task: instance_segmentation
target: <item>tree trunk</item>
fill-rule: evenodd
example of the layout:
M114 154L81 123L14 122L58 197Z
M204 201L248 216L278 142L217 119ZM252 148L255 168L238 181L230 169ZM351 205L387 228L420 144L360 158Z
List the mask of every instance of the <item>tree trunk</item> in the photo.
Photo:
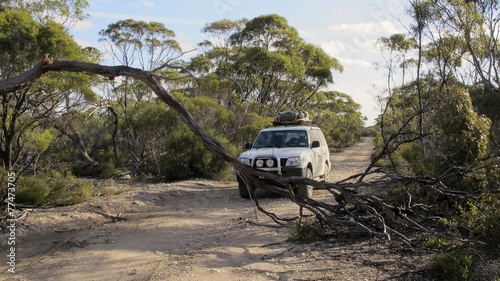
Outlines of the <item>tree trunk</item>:
M87 151L85 145L84 145L80 135L73 129L71 133L67 131L59 125L55 124L53 127L63 134L70 138L75 145L78 151L80 156L87 162L92 165L96 165L99 163L93 159L93 158L89 156Z

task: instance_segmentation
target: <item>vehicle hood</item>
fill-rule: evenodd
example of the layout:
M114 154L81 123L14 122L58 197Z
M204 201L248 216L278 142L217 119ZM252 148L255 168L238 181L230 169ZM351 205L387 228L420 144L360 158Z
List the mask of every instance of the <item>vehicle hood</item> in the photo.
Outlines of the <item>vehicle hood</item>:
M255 159L256 157L267 156L271 156L273 155L280 158L287 158L301 156L304 152L304 147L285 147L281 148L266 148L254 149L247 151L243 152L240 156L240 158L244 158Z

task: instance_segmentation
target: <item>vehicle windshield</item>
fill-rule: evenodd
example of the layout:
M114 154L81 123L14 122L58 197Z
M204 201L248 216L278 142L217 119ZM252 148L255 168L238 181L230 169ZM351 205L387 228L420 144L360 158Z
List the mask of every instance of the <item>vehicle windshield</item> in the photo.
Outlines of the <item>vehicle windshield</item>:
M307 131L303 130L280 130L276 131L265 131L260 133L257 138L253 146L253 148L257 149L261 148L278 147L276 148L285 147L308 147Z

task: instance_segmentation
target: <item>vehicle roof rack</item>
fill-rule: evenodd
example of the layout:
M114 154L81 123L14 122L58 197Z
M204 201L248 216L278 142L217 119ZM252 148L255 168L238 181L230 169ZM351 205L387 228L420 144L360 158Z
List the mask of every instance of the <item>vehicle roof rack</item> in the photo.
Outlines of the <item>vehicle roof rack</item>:
M282 112L279 112L275 118L273 122L273 126L279 126L300 125L311 125L311 120L309 119L309 115L307 111L286 111Z

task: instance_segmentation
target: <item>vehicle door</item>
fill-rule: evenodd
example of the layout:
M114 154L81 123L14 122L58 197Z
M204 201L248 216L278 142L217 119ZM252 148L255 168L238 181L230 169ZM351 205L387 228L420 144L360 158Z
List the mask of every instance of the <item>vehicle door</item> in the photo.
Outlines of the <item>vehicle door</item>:
M324 153L321 144L322 140L321 139L321 134L318 130L312 129L310 131L311 141L310 145L311 145L312 154L313 176L317 177L324 174L324 165L321 163L324 163L325 159L324 158ZM321 145L318 147L312 148L312 145L314 141L318 141Z
M319 137L320 137L322 159L321 166L324 168L322 169L328 169L331 167L330 158L330 154L327 142L323 133L321 130L318 130ZM322 176L324 174L323 172ZM325 170L323 171L326 172Z

